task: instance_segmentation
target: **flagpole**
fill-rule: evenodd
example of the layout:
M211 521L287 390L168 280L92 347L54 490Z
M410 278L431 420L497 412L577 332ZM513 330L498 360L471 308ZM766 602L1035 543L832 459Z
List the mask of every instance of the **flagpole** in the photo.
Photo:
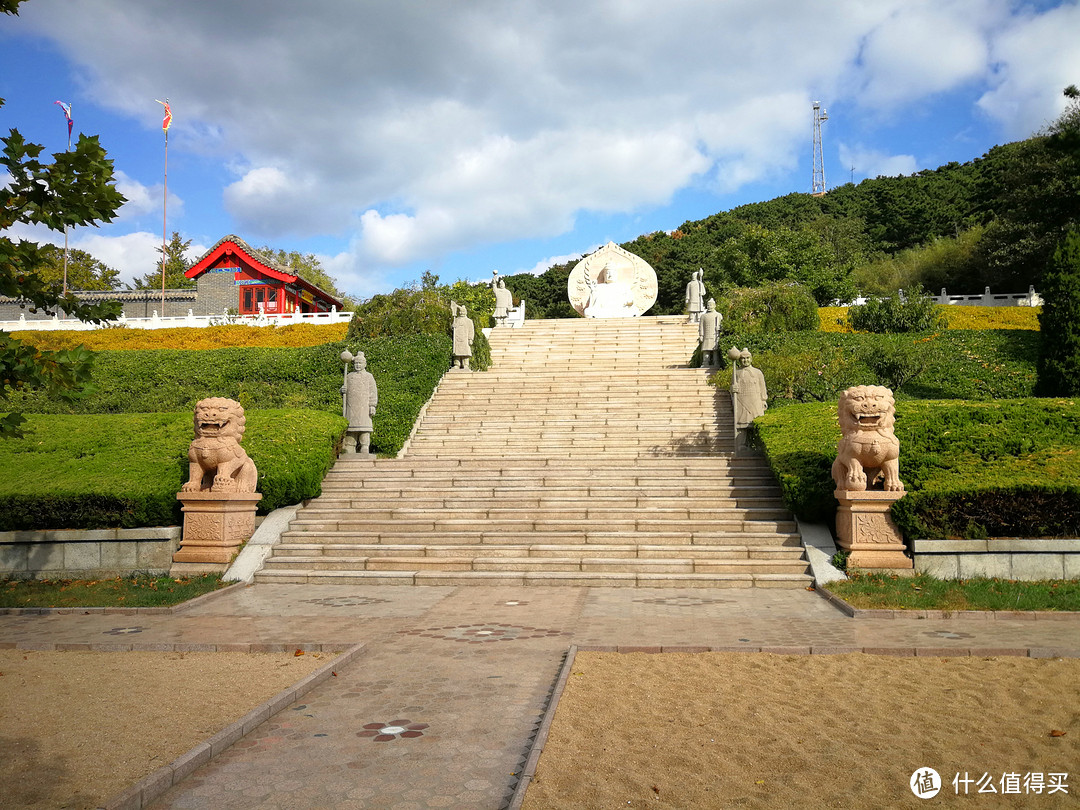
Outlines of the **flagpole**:
M68 264L69 254L68 231L68 223L65 221L64 233L65 237L64 262L63 265L63 293L66 297L68 290ZM68 126L67 152L70 153L71 143L71 125ZM70 112L70 104L68 109Z
M63 293L66 297L68 289L68 265L69 253L68 230L69 226L66 220L64 226L65 244L63 264ZM73 126L73 120L71 114L71 105L58 100L53 103L61 107L66 119L68 135L67 142L67 152L70 153L71 145L71 138Z
M164 319L166 314L165 309L165 279L167 239L167 165L168 143L168 130L166 127L165 134L164 178L163 189L163 238L162 261L161 314Z
M172 122L171 107L167 96L165 101L155 100L164 106L164 118L162 124L165 140L163 199L163 236L161 268L162 279L161 294L161 317L165 317L165 281L167 250L168 241L167 234L167 168L168 146L168 132Z

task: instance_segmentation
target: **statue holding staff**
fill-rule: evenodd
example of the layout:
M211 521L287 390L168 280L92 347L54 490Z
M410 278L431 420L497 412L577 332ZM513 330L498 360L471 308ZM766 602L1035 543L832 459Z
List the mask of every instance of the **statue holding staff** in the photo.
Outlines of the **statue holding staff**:
M340 390L343 395L343 414L349 423L345 437L343 453L370 455L370 439L373 428L372 418L376 411L378 397L377 386L374 378L366 369L366 356L361 352L354 356L347 350L340 355L346 369L344 383ZM350 361L353 365L353 372L347 371Z

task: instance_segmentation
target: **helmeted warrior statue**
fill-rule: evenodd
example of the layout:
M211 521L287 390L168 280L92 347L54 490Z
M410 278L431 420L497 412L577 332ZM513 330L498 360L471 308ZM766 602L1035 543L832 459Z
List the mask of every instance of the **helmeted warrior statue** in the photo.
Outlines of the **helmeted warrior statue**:
M344 383L340 390L343 395L343 415L348 419L348 428L345 436L343 452L370 455L370 439L373 428L372 418L376 411L378 397L377 386L374 378L366 369L366 358L362 352L354 356L346 350L341 355L341 359L347 364L352 362L354 370L346 374Z
M705 308L705 297L706 293L703 281L703 269L699 268L697 272L692 275L692 279L686 287L685 300L689 317L689 322L696 324Z
M497 326L503 326L510 310L513 306L513 298L512 294L505 286L504 280L500 279L493 279L493 288L495 296L495 303L494 316Z
M470 370L469 363L472 353L472 347L475 336L475 328L471 319L467 314L466 307L451 301L451 310L454 315L452 326L453 345L452 350L452 367L455 362L461 369Z
M707 310L700 316L698 332L702 356L701 367L711 367L717 364L719 359L718 346L721 324L723 317L716 309L715 300L709 299L707 303Z

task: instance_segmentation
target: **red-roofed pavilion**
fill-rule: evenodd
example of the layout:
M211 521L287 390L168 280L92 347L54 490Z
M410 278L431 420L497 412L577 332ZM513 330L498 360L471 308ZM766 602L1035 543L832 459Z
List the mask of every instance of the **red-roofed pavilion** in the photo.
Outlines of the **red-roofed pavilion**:
M300 276L296 275L254 250L243 240L232 234L220 240L184 273L189 278L198 279L200 309L209 312L227 308L234 309L241 315L281 315L296 312L307 313L341 311L343 303ZM218 299L203 301L204 297Z

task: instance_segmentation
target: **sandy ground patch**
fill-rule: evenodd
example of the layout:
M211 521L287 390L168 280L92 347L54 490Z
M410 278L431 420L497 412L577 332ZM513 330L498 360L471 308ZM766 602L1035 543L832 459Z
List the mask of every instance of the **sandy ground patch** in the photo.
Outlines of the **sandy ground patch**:
M52 652L0 650L0 781L4 794L0 804L9 808L92 808L184 753L333 658L333 654L194 652Z
M935 806L1056 808L1080 805L1080 660L1009 658L901 658L860 654L800 656L724 653L650 655L579 652L524 804L526 810L557 808L648 808L931 807ZM908 785L914 770L934 767L945 783L940 793L930 801L917 798ZM1069 793L1023 793L1026 774L1068 773ZM979 783L970 784L968 796L954 793L953 776L966 773L976 781L989 774L997 793L978 793ZM1020 795L1003 794L1002 776L1018 773Z

